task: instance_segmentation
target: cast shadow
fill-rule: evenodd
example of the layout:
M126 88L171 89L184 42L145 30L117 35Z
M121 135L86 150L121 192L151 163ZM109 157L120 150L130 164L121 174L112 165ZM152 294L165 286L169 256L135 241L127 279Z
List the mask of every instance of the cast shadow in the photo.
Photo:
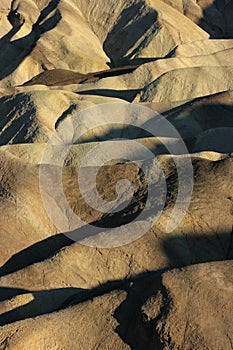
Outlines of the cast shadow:
M203 16L199 22L198 25L203 29L210 34L210 39L229 39L233 37L233 24L232 20L233 12L233 2L231 1L215 0L212 4L203 8Z
M36 243L21 251L12 256L0 269L0 277L15 272L35 263L42 261L48 258L53 255L63 247L71 245L74 242L66 236L62 234L58 234L53 236L52 236Z
M19 321L38 316L50 313L57 310L61 308L64 303L64 300L69 299L73 295L83 294L86 289L76 288L64 288L49 290L45 290L37 292L31 292L31 291L9 288L0 287L1 301L14 297L21 295L30 294L27 302L23 305L11 310L1 314L0 317L0 326L14 322Z
M117 23L108 34L103 46L104 50L110 59L109 65L112 67L121 66L128 64L132 64L131 60L137 62L137 56L135 59L135 55L138 55L142 49L148 45L151 41L158 30L159 26L157 22L158 14L155 10L151 8L147 11L145 11L145 5L144 1L140 1L123 10ZM131 48L132 50L127 56L126 54ZM122 46L122 37L125 38ZM138 62L143 62L141 59Z
M126 101L131 102L134 100L138 93L140 93L141 89L129 90L124 90L104 89L95 89L93 90L82 90L77 92L77 94L81 95L98 96L102 96L106 97L115 98L121 99Z
M49 4L41 12L37 22L33 24L32 29L30 33L24 37L11 41L12 37L19 31L22 26L24 22L18 19L19 14L11 9L8 18L13 27L10 32L0 39L1 48L0 61L0 80L5 78L14 72L24 59L31 53L35 46L37 42L43 34L55 28L61 19L61 15L60 10L56 9L60 1L61 0L51 0ZM46 19L48 15L52 16Z
M232 239L233 231L229 232L221 232L213 238L208 234L187 233L182 235L176 235L163 239L163 248L169 262L167 267L161 270L144 272L125 279L109 281L101 285L88 290L77 288L63 288L46 291L34 292L20 289L6 288L0 288L2 302L3 301L20 294L32 293L32 299L24 305L4 313L0 317L0 324L3 325L33 317L46 314L73 306L114 291L118 290L125 291L127 295L125 299L114 312L114 316L119 324L115 330L124 342L133 350L147 349L151 350L163 348L156 331L156 327L157 317L150 320L144 317L142 307L147 300L152 297L156 297L157 293L165 293L162 283L162 274L174 268L181 268L196 264L229 260L233 259L233 241ZM167 313L165 306L163 312Z
M143 317L142 307L149 298L153 298L160 292L164 297L166 293L162 284L162 273L170 270L174 268L181 268L197 264L229 260L233 260L233 243L232 238L233 232L219 233L218 237L212 238L207 234L198 235L189 233L166 238L163 242L163 248L169 260L169 264L166 269L158 271L148 272L137 276L131 280L133 286L127 290L127 297L116 310L114 316L120 324L116 329L116 331L123 341L133 350L149 349L150 350L159 350L164 348L156 331L156 325L159 315L151 320ZM165 317L167 310L165 304L161 311Z

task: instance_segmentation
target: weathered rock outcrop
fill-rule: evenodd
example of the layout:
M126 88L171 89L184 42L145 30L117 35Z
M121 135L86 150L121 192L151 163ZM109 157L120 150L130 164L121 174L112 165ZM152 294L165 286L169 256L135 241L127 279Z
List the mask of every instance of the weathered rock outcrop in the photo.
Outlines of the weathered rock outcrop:
M232 0L192 0L97 0L2 0L0 6L0 240L0 349L73 350L110 349L219 350L232 349L233 339L232 318L233 192L232 176L233 168L233 55ZM92 198L97 192L101 201ZM105 210L111 203L112 211Z

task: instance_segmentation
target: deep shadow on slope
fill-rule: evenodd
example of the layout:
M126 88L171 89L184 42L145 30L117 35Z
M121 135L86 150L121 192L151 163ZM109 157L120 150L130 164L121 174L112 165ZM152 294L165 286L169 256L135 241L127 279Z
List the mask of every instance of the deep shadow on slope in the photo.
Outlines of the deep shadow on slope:
M110 97L124 100L128 102L133 102L133 101L139 92L140 94L141 89L129 90L123 90L105 89L95 89L91 90L86 90L78 91L77 93L80 95L95 96L99 96Z
M36 243L11 257L0 270L0 276L8 274L21 269L29 265L47 258L63 247L71 244L73 242L66 236L62 234L47 238L43 241ZM214 105L209 105L203 104L191 111L186 117L188 121L192 120L197 121L202 125L203 129L222 126L233 128L233 121L232 117L233 113L233 107L230 105L222 105L218 104ZM147 194L146 187L140 185L140 191L136 192L134 197L129 206L123 211L104 216L100 222L91 222L101 233L101 227L113 227L121 225L134 220L144 208L137 204L142 203L146 203ZM179 107L172 110L168 113L166 113L166 117L171 121L171 119L180 121L179 116L185 106L186 109L192 107L192 103L189 103L184 106ZM170 196L173 192L174 184L174 178L171 177L171 179L167 179L168 190L167 195L167 204L170 200ZM84 227L78 230L77 234L80 239L87 237L88 231L88 227ZM140 135L138 130L130 130L133 132L139 137L147 137L151 135ZM178 128L178 130L183 137L187 130L184 126L184 130ZM116 134L114 134L114 138L122 137L122 135L118 135L116 129ZM103 139L108 139L112 135L103 135ZM3 118L1 127L4 127L6 122ZM67 116L65 111L61 117L62 119ZM157 148L152 150L156 155ZM218 147L216 146L216 151L219 151ZM24 100L21 102L25 103L28 102ZM198 237L198 242L202 239ZM71 112L68 108L67 113ZM197 137L194 133L193 138ZM169 136L167 135L157 135L160 136ZM216 145L219 142L216 139ZM143 174L142 173L141 180L143 179ZM71 107L73 112L74 106ZM125 131L129 133L129 129ZM149 212L147 216L151 216ZM92 139L89 141L96 141ZM203 241L204 246L205 241Z
M212 4L204 8L203 9L203 17L198 23L200 27L210 34L210 39L226 39L233 38L233 24L232 20L233 14L233 0L228 1L224 0L215 0Z
M0 288L1 300L6 300L14 296L28 293L32 293L34 299L27 304L0 315L0 324L2 325L56 311L87 301L115 290L125 290L127 293L127 297L115 311L114 316L120 324L116 329L116 331L125 343L129 345L133 350L150 349L154 349L158 350L163 348L156 333L156 325L157 319L148 320L144 315L142 309L143 304L151 297L156 295L159 291L164 293L161 283L161 274L173 268L180 268L192 264L205 263L233 259L233 249L232 232L219 233L220 244L226 240L230 243L226 251L222 250L222 253L214 251L215 249L206 239L205 235L190 234L179 236L164 238L164 250L169 259L170 263L165 269L161 270L141 273L133 277L122 280L117 280L108 282L89 290L85 290L77 288L65 288L36 292L11 288ZM198 240L200 249L194 250L195 260L191 259L188 261L182 258L191 252L187 247L195 247L197 243ZM163 308L162 312L166 312L166 304ZM180 254L182 245L183 254Z
M54 236L47 238L34 244L14 255L0 268L0 277L5 275L21 269L34 263L42 261L48 258L53 255L62 248L69 245L74 242L66 236L62 234L59 234Z
M228 134L233 136L233 104L217 103L209 103L204 97L195 99L185 104L162 113L177 130L185 142L190 153L204 151L212 151L222 153L227 153L232 151L231 148L232 143L226 144L226 139L230 140ZM208 131L213 131L217 134L214 140L211 134L205 133ZM199 140L202 135L205 135L205 140L199 144ZM224 143L223 130L225 129L226 138Z
M56 8L61 0L51 0L47 7L42 11L37 21L34 25L33 23L32 29L30 33L24 37L11 41L11 39L15 33L17 33L22 26L24 21L18 22L17 14L13 10L9 13L8 18L13 27L11 31L0 40L1 45L0 64L0 80L4 78L13 73L23 60L31 53L37 42L44 33L53 29L58 24L61 19L61 15L60 11ZM51 17L46 20L46 17L53 13L54 10L55 12Z
M116 24L108 34L103 45L104 50L110 59L110 67L123 66L121 65L130 64L131 60L136 60L142 49L146 47L151 41L159 29L159 26L157 22L158 14L155 10L147 6L144 1L139 1L124 9L120 14ZM126 54L131 49L131 51L127 56Z
M24 94L20 93L14 97L14 102L17 106L17 115L15 110L12 105L12 96L5 96L0 99L0 109L1 113L0 128L0 146L9 144L27 142L32 142L33 138L37 132L37 126L33 124L33 118L32 116L36 115L36 107L31 103L29 95ZM32 130L29 137L27 137L28 129ZM24 107L27 106L27 109Z
M63 304L65 300L69 298L73 295L82 295L85 293L85 289L77 288L61 288L59 289L47 290L36 292L32 292L33 300L29 302L24 305L0 315L0 326L10 323L14 322L17 320L22 320L52 312L60 308ZM31 292L26 290L0 287L0 301L3 301L15 296L20 295L26 294Z
M233 104L211 102L205 97L200 97L192 100L177 107L165 111L161 113L176 129L186 145L189 152L191 153L205 151L210 151L222 153L228 153L232 151L231 148L230 135L233 141ZM127 117L125 123L120 127L113 124L110 131L102 134L98 134L98 137L92 136L87 137L83 136L83 140L76 142L81 143L104 141L119 138L133 139L137 140L141 138L157 137L161 137L169 139L172 136L163 127L159 128L159 122L157 126L156 134L153 135L146 131L151 122L151 120L139 127L134 127L127 124ZM91 90L79 91L78 94L83 95L92 95L113 97L120 98L131 103L140 90L100 90ZM161 154L161 148L158 144L150 150L156 155ZM216 134L216 138L205 132L212 131ZM165 142L163 151L166 155L168 152ZM155 112L155 121L157 121L159 114ZM179 154L179 147L177 147L176 154ZM199 138L205 136L204 142ZM228 145L225 141L228 141Z
M0 288L0 293L5 296L1 300L6 300L8 295L14 296L28 293L32 293L33 300L27 304L0 315L0 326L14 322L46 314L88 301L96 297L100 297L107 293L116 290L123 290L127 292L127 298L115 311L114 316L120 324L115 330L119 335L123 341L130 345L133 350L149 349L154 350L156 345L156 350L160 349L160 342L154 330L154 322L146 322L141 311L141 306L150 296L155 294L160 288L161 273L165 271L158 271L156 272L149 272L140 274L132 278L125 280L119 280L111 281L90 290L86 290L77 288L64 288L51 290L47 291L33 292L11 288Z

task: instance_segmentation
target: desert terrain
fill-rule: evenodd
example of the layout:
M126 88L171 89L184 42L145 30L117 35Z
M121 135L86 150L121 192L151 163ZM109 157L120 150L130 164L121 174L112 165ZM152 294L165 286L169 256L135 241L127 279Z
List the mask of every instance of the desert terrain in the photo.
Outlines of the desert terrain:
M146 350L233 350L233 342L233 116L233 0L0 0L0 287L0 350Z

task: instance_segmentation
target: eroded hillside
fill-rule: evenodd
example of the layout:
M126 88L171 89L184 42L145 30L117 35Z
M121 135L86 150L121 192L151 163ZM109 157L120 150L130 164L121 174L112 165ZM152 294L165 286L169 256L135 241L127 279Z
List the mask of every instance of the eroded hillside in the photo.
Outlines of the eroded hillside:
M232 271L233 247L233 186L232 182L233 162L233 0L227 0L100 0L2 0L0 6L0 209L0 349L72 350L111 349L231 350L233 341L231 296L233 290ZM93 194L101 197L96 203Z

